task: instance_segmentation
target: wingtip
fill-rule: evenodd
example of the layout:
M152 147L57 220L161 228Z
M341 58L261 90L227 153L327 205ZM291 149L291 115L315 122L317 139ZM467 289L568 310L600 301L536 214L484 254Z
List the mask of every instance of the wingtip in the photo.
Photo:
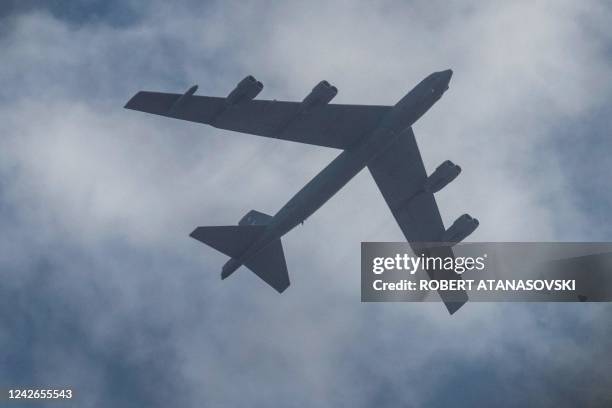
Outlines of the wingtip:
M455 314L466 302L445 302L445 306L446 306L449 313L451 315Z
M135 99L139 93L136 93L129 99L123 107L125 109L133 109Z
M197 239L196 237L197 231L198 231L200 227L196 227L189 235L189 237L196 239Z
M288 285L282 288L275 288L279 294L282 294L290 285L289 283Z

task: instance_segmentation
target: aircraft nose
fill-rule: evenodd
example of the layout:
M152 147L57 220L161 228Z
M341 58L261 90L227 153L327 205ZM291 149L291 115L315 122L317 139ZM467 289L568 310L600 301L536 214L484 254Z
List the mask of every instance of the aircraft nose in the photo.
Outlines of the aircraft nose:
M438 72L438 80L442 90L445 91L449 89L449 85L453 72L451 69L446 69L448 70Z

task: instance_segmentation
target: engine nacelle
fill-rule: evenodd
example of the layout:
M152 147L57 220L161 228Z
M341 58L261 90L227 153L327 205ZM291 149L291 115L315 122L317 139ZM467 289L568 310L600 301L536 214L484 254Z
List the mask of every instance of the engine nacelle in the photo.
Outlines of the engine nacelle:
M447 185L452 181L459 175L461 171L461 167L455 164L449 160L448 160L439 165L436 169L427 179L423 187L425 192L431 193L435 193L439 191Z
M255 79L253 76L249 75L239 82L238 84L230 93L226 98L227 104L231 105L235 105L244 101L251 100L255 98L263 89L263 84Z
M463 241L467 237L478 227L479 223L477 219L473 218L467 214L463 214L444 232L441 242L456 243Z
M338 91L336 87L331 85L327 81L323 80L316 85L312 90L304 99L301 104L301 110L305 111L309 110L318 106L324 105L328 103L337 95Z

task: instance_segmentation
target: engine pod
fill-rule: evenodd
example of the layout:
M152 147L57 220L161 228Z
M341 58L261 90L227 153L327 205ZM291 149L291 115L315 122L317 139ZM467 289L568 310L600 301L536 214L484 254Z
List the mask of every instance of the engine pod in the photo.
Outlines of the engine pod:
M230 105L235 105L242 102L253 99L261 92L263 88L263 84L255 79L251 74L239 82L226 98L227 104Z
M451 243L458 243L462 241L470 235L479 225L479 221L467 214L463 214L446 230L442 237L441 241Z
M307 111L319 106L327 104L337 95L338 91L336 87L331 85L328 81L323 80L316 85L309 94L305 97L301 103L301 107L300 109L302 112Z
M439 191L447 185L452 181L459 175L461 171L461 167L454 164L451 160L447 160L440 165L439 165L433 173L429 176L424 184L423 188L425 192L431 193L435 193Z

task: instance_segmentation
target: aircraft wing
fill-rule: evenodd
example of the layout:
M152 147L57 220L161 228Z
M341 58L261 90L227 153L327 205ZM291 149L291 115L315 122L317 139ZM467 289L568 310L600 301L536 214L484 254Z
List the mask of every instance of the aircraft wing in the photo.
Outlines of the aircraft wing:
M418 247L418 243L440 242L445 230L433 193L424 192L423 188L427 175L412 129L409 128L401 134L395 142L384 152L367 165L376 183L408 242L417 256L423 253L427 256L454 257L452 249L447 246L431 248ZM450 292L438 291L448 310L452 314L462 306L467 300L467 293L452 292L452 299ZM460 276L451 271L441 270L426 270L431 279L460 279Z
M293 102L269 100L248 100L232 105L227 104L227 98L195 95L185 95L178 94L142 91L132 97L124 108L195 122L207 124L222 129L285 140L341 149L347 149L362 136L375 128L383 116L390 110L390 106L364 105L325 104L305 111L300 102Z

